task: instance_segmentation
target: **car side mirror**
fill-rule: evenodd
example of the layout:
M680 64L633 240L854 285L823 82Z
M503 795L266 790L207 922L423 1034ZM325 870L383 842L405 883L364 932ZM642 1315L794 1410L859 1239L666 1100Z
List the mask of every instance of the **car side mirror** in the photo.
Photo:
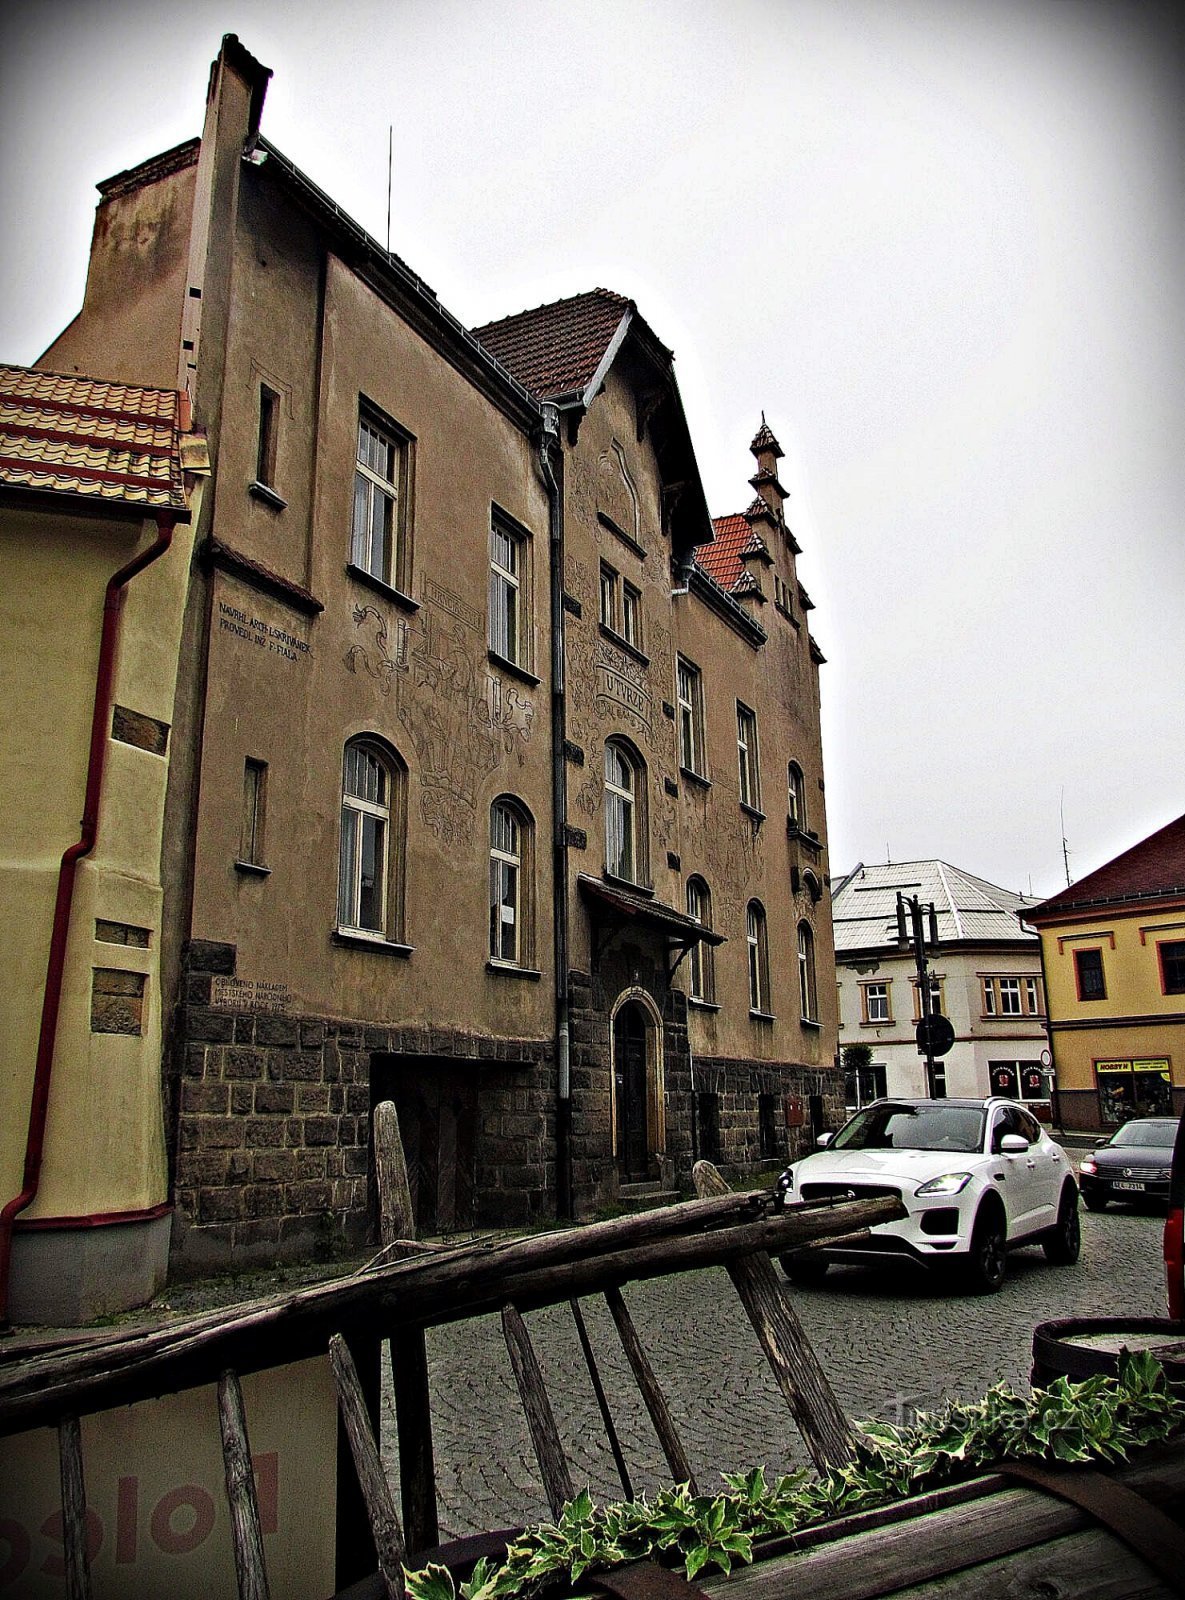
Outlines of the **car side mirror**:
M1004 1134L1000 1142L1000 1153L1008 1155L1027 1153L1030 1148L1028 1141L1021 1135L1010 1132Z
M822 1132L817 1137L815 1142L817 1148L823 1148L831 1143L833 1136L832 1132Z
M1111 1141L1106 1137L1100 1137L1095 1139L1094 1144L1095 1148L1101 1148L1107 1145Z

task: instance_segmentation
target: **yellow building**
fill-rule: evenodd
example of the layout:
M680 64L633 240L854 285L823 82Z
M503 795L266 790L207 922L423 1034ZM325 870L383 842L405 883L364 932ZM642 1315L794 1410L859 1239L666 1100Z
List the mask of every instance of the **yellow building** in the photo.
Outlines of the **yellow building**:
M189 562L189 502L181 439L188 415L180 394L0 366L0 702L0 946L6 980L0 1101L0 1319L73 1321L149 1297L165 1276L170 1226L160 1083L162 1012L158 971L161 918L160 855L180 633ZM205 458L200 441L189 439L184 454L191 463Z
M1068 1128L1107 1129L1135 1116L1176 1113L1185 1105L1185 820L1182 816L1054 897L1022 914L1040 935L1061 1122Z

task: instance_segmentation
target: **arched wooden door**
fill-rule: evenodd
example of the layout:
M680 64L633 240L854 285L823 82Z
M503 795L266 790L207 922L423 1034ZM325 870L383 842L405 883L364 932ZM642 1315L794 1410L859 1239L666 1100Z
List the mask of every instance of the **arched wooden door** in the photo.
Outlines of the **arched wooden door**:
M625 1181L643 1181L649 1176L649 1147L647 1123L647 1017L639 1003L628 1001L617 1013L614 1024L614 1060L616 1115L616 1162Z

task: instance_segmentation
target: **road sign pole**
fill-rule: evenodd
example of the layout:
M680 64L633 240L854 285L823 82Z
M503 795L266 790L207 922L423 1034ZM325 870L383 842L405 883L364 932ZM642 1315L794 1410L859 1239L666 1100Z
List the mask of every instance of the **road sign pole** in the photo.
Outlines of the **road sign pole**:
M908 910L919 993L919 1008L924 1025L930 1017L932 1000L928 971L924 909L918 896L903 896L899 890L897 896L899 929L905 930L905 911ZM928 1097L934 1097L936 1075L935 1062L928 1026L925 1030L925 1066ZM931 932L936 943L937 926L936 909L932 902L925 910L928 914Z

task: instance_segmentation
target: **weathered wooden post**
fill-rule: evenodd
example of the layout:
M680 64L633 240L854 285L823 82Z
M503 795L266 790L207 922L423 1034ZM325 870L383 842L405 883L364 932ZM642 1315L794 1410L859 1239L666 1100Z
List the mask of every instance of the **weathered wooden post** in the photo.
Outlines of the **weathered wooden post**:
M238 1588L240 1600L270 1600L253 1466L250 1453L241 1385L234 1369L228 1369L221 1375L218 1386L218 1402L226 1487L231 1523Z
M412 1551L435 1547L439 1539L426 1335L422 1328L410 1328L397 1331L390 1339L390 1357L397 1426L402 1508L407 1540ZM395 1105L389 1100L377 1104L372 1122L380 1227L380 1245L415 1240L415 1224L406 1163Z
M734 1258L725 1265L781 1390L816 1466L821 1470L852 1460L854 1449L851 1426L794 1311L781 1288L770 1255L762 1252ZM731 1189L712 1162L701 1160L692 1169L697 1196L727 1194Z

